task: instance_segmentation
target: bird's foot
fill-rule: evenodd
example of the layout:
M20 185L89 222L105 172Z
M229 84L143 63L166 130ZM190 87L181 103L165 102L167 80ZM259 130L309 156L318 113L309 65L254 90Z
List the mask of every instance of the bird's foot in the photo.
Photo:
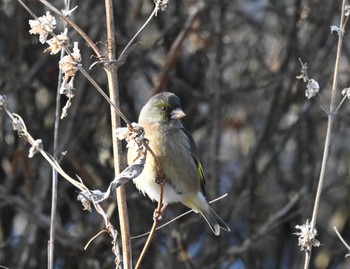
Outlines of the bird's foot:
M157 184L164 185L165 183L165 177L160 175L157 175L155 181Z
M159 211L158 208L155 209L153 215L153 220L157 222L161 221L163 218L162 216L167 206L167 204L164 204Z

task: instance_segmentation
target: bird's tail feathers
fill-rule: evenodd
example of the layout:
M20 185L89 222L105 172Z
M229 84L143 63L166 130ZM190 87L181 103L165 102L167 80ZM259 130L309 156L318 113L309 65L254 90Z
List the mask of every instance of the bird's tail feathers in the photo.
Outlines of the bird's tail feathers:
M209 206L209 211L205 212L206 211L200 211L201 214L207 222L211 229L214 233L215 235L219 235L220 233L220 229L222 229L229 232L230 230L230 229L227 224L223 221L213 209Z

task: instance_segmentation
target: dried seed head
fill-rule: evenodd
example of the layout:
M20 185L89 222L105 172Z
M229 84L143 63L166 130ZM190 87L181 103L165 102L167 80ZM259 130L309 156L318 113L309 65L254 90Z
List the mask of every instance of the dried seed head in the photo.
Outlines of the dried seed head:
M157 13L160 9L160 11L164 11L166 9L168 2L168 0L154 0L154 2L156 6L155 16L157 16Z
M46 14L40 17L36 20L29 20L29 24L31 28L32 29L28 32L31 34L38 34L39 36L39 40L42 44L45 43L48 35L51 32L56 28L56 21L55 17L52 16L48 10Z
M309 99L315 96L319 91L319 85L317 81L313 79L310 79L307 84L307 87L305 92L305 96Z
M61 59L59 63L59 67L67 80L71 77L74 77L78 69L78 64L79 64L81 60L81 56L80 51L78 47L78 42L74 42L73 53L72 51L71 55L66 55Z
M61 51L61 50L63 47L67 47L69 43L69 39L67 36L68 29L66 27L64 31L64 32L59 35L48 40L48 41L45 42L50 46L44 50L44 54L45 53L49 52L51 55L56 54Z
M350 99L350 88L346 88L342 90L342 95L348 97L346 98Z
M308 219L305 224L301 225L296 225L295 228L300 230L300 232L298 232L294 233L294 234L299 236L298 240L298 244L301 248L301 251L311 251L311 248L314 247L319 247L320 243L319 241L315 239L317 233L316 229L311 230L311 224L310 226Z

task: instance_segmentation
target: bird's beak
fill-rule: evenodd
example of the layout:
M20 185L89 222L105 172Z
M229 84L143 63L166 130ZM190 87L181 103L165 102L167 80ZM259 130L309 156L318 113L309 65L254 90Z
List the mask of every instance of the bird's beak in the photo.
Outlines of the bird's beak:
M171 119L176 120L178 120L184 117L185 115L186 117L186 115L181 108L178 108L174 109L171 113Z

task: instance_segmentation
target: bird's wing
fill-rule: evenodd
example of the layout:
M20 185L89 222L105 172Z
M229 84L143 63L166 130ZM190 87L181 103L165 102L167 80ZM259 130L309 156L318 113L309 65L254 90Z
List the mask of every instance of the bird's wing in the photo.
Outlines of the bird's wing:
M192 136L185 128L181 128L182 131L186 136L189 140L190 144L190 149L193 160L194 161L200 178L200 182L201 190L205 196L205 178L201 163L200 162L196 145Z

